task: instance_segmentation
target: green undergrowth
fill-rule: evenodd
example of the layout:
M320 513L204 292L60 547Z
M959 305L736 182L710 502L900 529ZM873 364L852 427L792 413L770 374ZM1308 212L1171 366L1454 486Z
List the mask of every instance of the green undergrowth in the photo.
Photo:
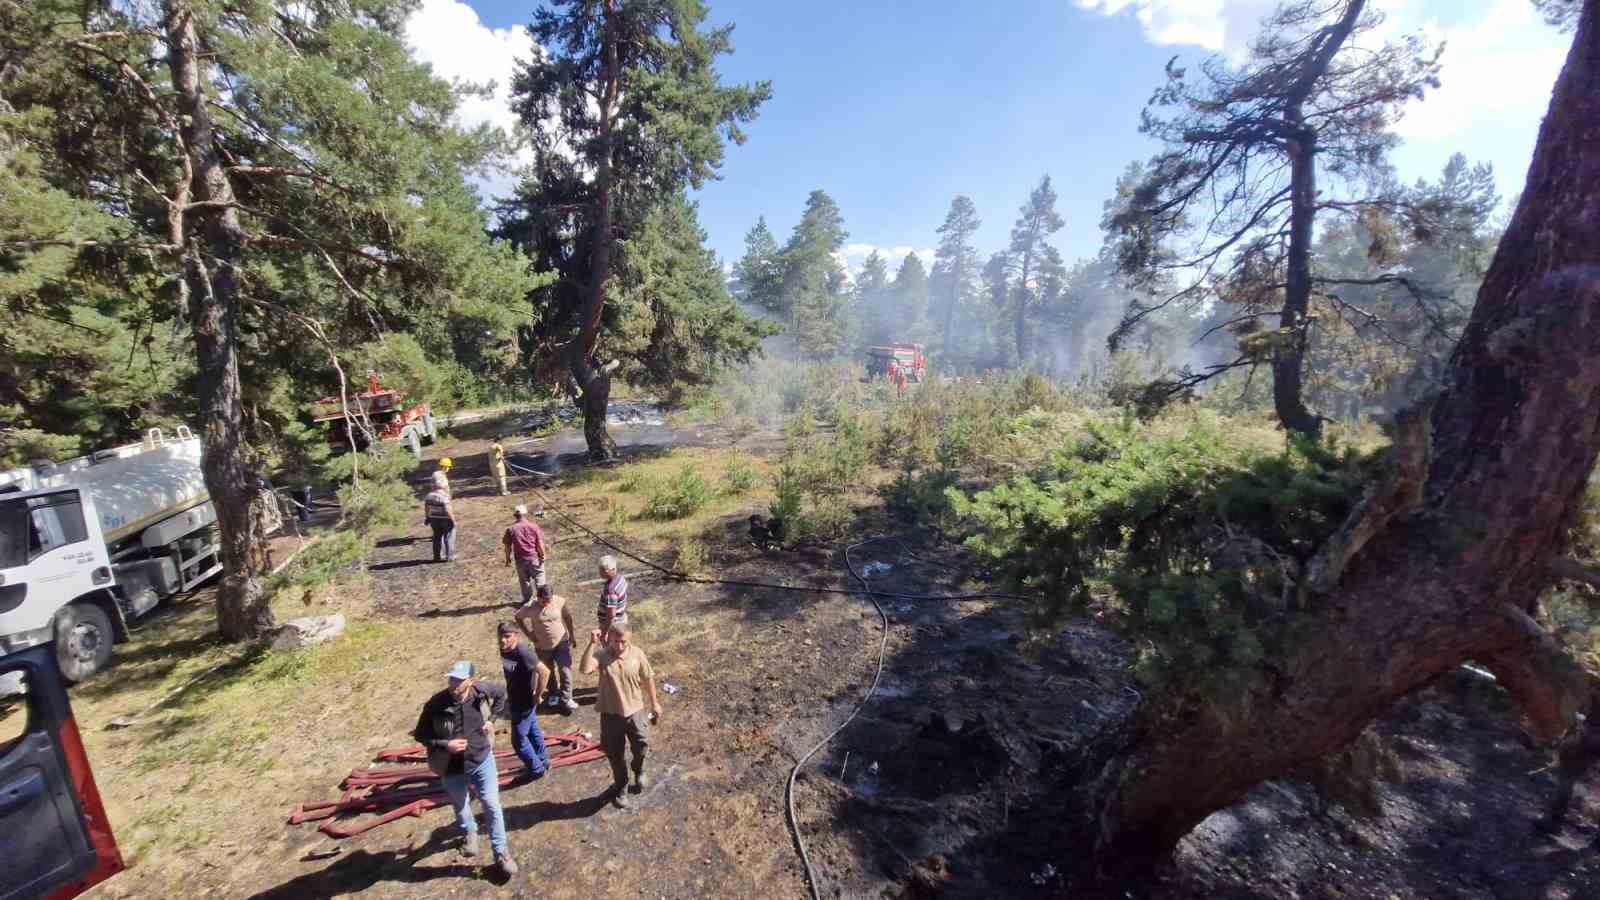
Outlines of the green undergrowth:
M1294 441L1284 448L1212 415L1193 415L1146 425L1130 420L1088 423L1082 436L1031 470L974 494L946 491L954 513L968 520L973 530L965 543L993 564L1011 587L1038 598L1034 610L1041 621L1052 621L1069 612L1097 612L1108 616L1147 647L1139 666L1147 677L1171 670L1196 671L1256 662L1293 615L1293 581L1312 553L1344 519L1377 469L1373 454Z

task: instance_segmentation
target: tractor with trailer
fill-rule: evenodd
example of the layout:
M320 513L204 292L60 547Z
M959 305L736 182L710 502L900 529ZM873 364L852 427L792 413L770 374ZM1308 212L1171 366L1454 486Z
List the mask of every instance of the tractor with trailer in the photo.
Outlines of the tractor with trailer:
M329 444L336 448L365 450L374 439L380 442L399 442L420 460L422 447L433 443L437 436L437 429L429 402L406 405L403 392L393 389L385 389L376 373L368 372L367 391L344 398L337 396L323 397L311 405L310 414L314 423L326 423Z
M129 622L153 610L162 600L195 587L221 570L216 514L201 469L201 441L185 426L179 426L174 437L152 428L141 442L58 463L44 461L0 473L0 656L52 641L61 674L72 683L86 679L109 661L113 643L127 639Z
M911 383L920 383L925 379L927 370L927 361L922 344L901 342L885 346L871 346L867 348L867 371L866 380L888 377L891 365L897 366Z

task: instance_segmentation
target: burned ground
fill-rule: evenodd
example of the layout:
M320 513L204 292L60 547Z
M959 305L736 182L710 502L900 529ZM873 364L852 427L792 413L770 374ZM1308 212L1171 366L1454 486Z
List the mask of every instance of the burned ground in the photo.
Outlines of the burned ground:
M461 561L433 565L420 523L381 542L366 568L316 596L279 607L280 616L343 610L354 624L334 645L291 653L241 652L210 640L208 597L200 593L153 618L105 675L77 689L74 701L107 803L134 868L98 889L104 895L335 896L435 897L482 890L486 883L521 896L800 897L806 889L785 816L784 785L793 763L849 714L873 680L881 629L873 603L859 596L673 582L630 562L638 636L662 682L674 685L650 753L656 783L630 811L601 805L609 774L603 763L572 767L503 793L512 845L525 871L508 884L460 858L449 812L440 809L340 842L283 822L297 801L335 797L337 780L383 747L406 743L417 712L450 661L464 656L493 671L495 626L520 598L497 544L513 500L539 510L554 551L550 575L583 629L596 594L594 558L607 549L554 512L559 508L640 555L668 561L683 527L608 517L621 475L645 466L715 468L732 437L716 430L659 427L652 441L629 442L620 465L587 468L565 434L509 447L518 464L556 477L520 480L504 499L486 477L487 424L430 452L454 457ZM1080 743L1140 701L1127 646L1090 620L1039 635L1010 601L882 599L890 624L882 683L862 714L801 771L794 802L824 896L1083 896L1068 880L1078 857L1043 786ZM1535 840L1527 828L1554 786L1546 755L1526 745L1496 687L1455 676L1403 703L1379 724L1403 777L1378 786L1379 817L1313 813L1310 787L1294 781L1264 786L1187 837L1171 866L1117 892L1120 897L1585 897L1600 892L1600 855L1585 849L1597 822L1581 809L1558 841ZM882 591L949 594L988 587L967 552L886 516L864 485L850 540L767 551L750 543L746 516L766 511L763 492L725 499L692 525L706 549L704 568L727 578L829 588L852 586L844 554ZM547 731L598 730L591 680L578 676L580 712L543 717ZM758 432L737 442L764 465L775 438ZM145 710L129 726L109 729L112 720Z

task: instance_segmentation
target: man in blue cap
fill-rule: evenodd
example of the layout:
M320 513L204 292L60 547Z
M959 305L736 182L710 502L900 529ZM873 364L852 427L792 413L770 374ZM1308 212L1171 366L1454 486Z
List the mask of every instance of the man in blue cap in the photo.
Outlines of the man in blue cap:
M496 684L476 682L474 666L468 661L459 661L447 671L448 687L429 698L422 711L413 736L428 749L429 768L439 774L465 836L461 853L469 858L478 855L477 823L470 810L469 789L478 796L479 802L490 823L490 838L496 865L509 877L519 870L508 850L503 813L499 798L498 774L491 741L493 717L505 715L507 704L506 692Z

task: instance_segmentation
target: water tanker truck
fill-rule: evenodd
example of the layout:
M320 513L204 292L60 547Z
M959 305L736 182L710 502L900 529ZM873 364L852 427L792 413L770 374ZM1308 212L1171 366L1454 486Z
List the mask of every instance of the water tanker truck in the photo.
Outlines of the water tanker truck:
M127 638L128 623L155 608L162 600L194 587L221 570L215 512L202 477L200 440L182 425L172 438L153 428L143 441L59 463L43 462L0 473L0 657L53 639L61 674L73 682L84 680L109 662L113 643Z

